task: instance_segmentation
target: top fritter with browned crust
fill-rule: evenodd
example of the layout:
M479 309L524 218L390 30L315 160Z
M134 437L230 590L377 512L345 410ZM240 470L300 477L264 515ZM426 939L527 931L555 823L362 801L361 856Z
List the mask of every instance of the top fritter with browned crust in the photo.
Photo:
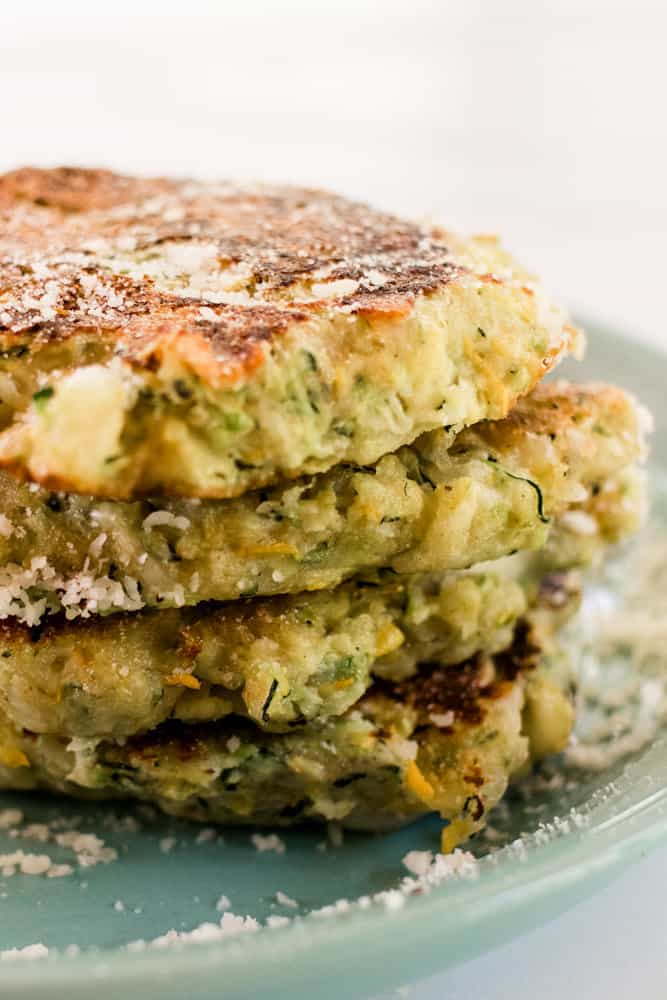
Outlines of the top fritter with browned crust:
M499 418L548 371L577 337L560 312L546 300L535 283L489 238L462 240L440 230L424 228L318 190L120 177L110 172L61 168L56 170L23 169L0 177L0 464L52 488L119 498L158 493L221 498L345 462L367 464L434 428Z

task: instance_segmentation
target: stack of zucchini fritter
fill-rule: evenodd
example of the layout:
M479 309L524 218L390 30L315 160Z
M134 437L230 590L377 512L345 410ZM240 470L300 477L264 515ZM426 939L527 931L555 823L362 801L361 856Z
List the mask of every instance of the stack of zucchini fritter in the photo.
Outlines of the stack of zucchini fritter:
M127 178L101 171L25 169L0 177L0 483L0 786L56 789L69 794L146 799L173 813L211 822L286 825L314 819L382 830L435 810L447 821L442 844L448 850L480 828L515 772L566 745L573 721L571 672L556 642L557 629L578 606L579 570L637 527L642 511L643 415L633 400L615 387L538 383L580 337L534 282L490 238L463 239L414 225L319 191Z

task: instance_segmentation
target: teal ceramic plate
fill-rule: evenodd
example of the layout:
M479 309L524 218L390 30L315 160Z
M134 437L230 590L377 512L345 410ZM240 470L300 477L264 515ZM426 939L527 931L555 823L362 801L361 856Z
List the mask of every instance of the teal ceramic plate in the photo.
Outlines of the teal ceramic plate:
M667 739L660 731L650 745L595 771L573 771L563 762L514 792L511 802L494 819L492 834L469 845L480 861L476 878L453 878L395 908L376 901L365 907L340 905L338 914L315 918L307 913L340 899L352 900L397 886L406 872L400 861L408 850L438 850L439 823L430 820L386 837L347 836L341 845L322 848L322 831L304 831L282 835L286 852L258 851L248 832L224 832L224 843L197 839L198 828L166 820L151 820L119 807L110 810L18 796L2 796L0 808L20 808L25 815L18 837L0 829L0 852L47 852L56 862L72 861L68 847L31 841L25 837L25 824L62 819L63 826L97 834L118 851L118 860L52 879L24 874L0 878L0 950L41 942L50 949L48 958L0 963L0 994L14 998L151 998L258 997L365 997L423 977L482 952L550 918L598 888L667 836ZM570 377L614 380L638 393L658 418L653 444L654 481L667 466L667 403L663 390L664 355L588 323L591 347L585 364L567 370ZM220 919L215 903L225 895L235 915L251 915L263 924L272 914L291 918L285 925L216 942L128 952L125 944ZM653 662L645 687L633 687L627 697L640 714L656 706L664 679ZM591 727L596 712L594 669L581 725ZM629 655L611 664L606 681L629 670ZM605 585L592 600L614 602L613 586ZM276 901L278 891L298 902L298 908ZM656 497L654 518L660 519L661 496ZM79 946L79 954L65 953L69 945Z

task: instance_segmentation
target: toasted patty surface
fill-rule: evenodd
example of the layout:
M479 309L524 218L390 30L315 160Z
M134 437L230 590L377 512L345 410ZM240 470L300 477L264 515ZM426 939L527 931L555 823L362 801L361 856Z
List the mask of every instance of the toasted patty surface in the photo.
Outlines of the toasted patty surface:
M209 822L288 826L306 820L336 820L349 827L380 830L397 826L434 810L450 823L442 845L450 849L484 824L488 812L501 797L511 776L530 760L531 750L540 755L562 749L569 738L574 713L567 692L569 675L551 654L540 667L540 643L526 628L517 633L512 649L493 658L481 657L450 667L433 666L402 682L378 682L351 711L323 722L314 722L285 734L268 734L240 719L198 726L169 723L148 734L123 743L84 741L22 731L0 720L0 788L52 788L69 794L108 798L135 798L153 802L169 813Z
M430 429L504 417L515 400L537 383L579 336L559 310L547 301L536 282L489 238L465 240L438 229L428 229L319 190L128 178L101 171L27 169L0 176L0 428L0 463L51 488L123 498L156 493L225 498L283 479L325 470L340 462L371 463Z
M483 423L454 436L440 429L370 466L343 466L316 476L230 500L111 502L52 492L4 478L0 492L0 614L35 624L45 614L64 610L69 617L143 608L193 605L203 601L324 589L371 569L387 568L402 574L437 572L463 568L522 549L536 549L545 543L552 519L568 509L578 510L619 489L619 483L643 449L641 414L631 397L612 387L559 385L541 385L502 421ZM598 522L609 540L637 524L637 501L629 494L624 504L613 501L609 520Z
M189 723L213 721L232 714L246 717L265 730L283 731L307 721L344 713L366 692L374 677L397 680L413 675L420 663L454 664L482 651L491 654L510 646L518 618L528 612L528 601L563 619L578 607L579 587L577 577L560 574L519 584L506 573L457 574L348 583L334 591L186 609L152 611L48 625L39 634L17 623L0 626L0 707L14 725L37 732L49 732L81 738L126 738L174 718Z

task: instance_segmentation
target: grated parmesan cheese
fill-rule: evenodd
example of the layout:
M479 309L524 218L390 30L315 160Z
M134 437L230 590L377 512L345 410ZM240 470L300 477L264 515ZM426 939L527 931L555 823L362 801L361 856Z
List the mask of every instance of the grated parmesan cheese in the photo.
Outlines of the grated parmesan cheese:
M94 576L87 567L68 579L57 573L44 557L33 557L28 568L10 562L0 567L0 619L14 617L28 626L37 625L46 611L56 611L60 605L64 608L66 618L89 617L92 613L118 610L131 611L138 610L144 606L136 582L133 578L125 577L122 583L112 579L107 575Z
M431 722L438 728L447 728L454 724L455 716L454 711L449 711L444 713L431 713L429 717Z
M209 843L214 841L218 835L216 829L208 827L210 828L204 828L200 830L195 839L196 844Z
M71 874L73 870L72 865L55 863L48 855L28 853L21 850L6 854L0 854L0 871L4 877L10 877L19 873L34 876L45 875L52 878L65 876Z
M277 891L275 897L276 901L279 905L284 906L290 908L297 908L299 905L297 901L281 891Z
M8 828L23 823L24 815L21 810L13 808L8 808L6 809L0 810L0 829L8 829Z
M182 531L186 530L191 526L191 522L187 517L180 515L175 515L171 512L167 510L158 510L151 513L145 517L142 523L142 528L146 533L150 533L154 528L166 526Z
M0 951L0 960L31 960L44 958L48 956L50 950L42 943L35 943L19 948L13 948Z
M20 835L24 839L32 840L44 843L48 842L51 836L51 831L49 825L44 823L34 823L26 825L21 831L13 830L12 834L16 836Z
M563 513L560 517L560 522L561 526L577 535L590 536L597 534L599 529L597 520L585 511L579 510L570 510Z
M667 537L662 527L653 527L641 538L626 557L603 567L586 592L577 628L568 638L579 660L578 724L575 738L564 754L569 767L604 770L628 755L638 752L651 743L667 720L667 576Z
M316 282L311 284L311 293L316 298L337 298L352 295L359 289L359 282L353 279L343 279L325 282Z
M54 835L54 842L60 846L70 847L76 854L79 867L88 868L101 864L106 864L117 859L118 855L116 849L106 846L103 840L94 834L81 832L77 830L69 830Z
M91 543L89 547L88 552L91 558L98 559L107 540L108 535L104 532L101 532Z
M415 878L405 877L401 883L401 889L408 894L427 891L439 885L446 880L453 878L476 878L479 873L479 862L471 853L458 848L449 854L434 854L429 851L411 851L404 856L403 863Z
M104 840L92 833L85 833L75 829L59 829L63 824L57 819L47 823L24 823L24 813L17 809L0 810L0 829L6 830L9 838L44 843L52 842L58 846L72 849L78 868L89 868L99 864L106 864L117 859L117 851L105 844ZM69 876L75 871L73 864L56 862L47 853L40 854L18 850L0 855L0 871L5 878L19 874L57 878Z
M251 841L253 845L258 852L274 852L282 856L286 851L286 846L284 842L278 835L273 833L266 835L256 833L251 836Z
M129 952L137 952L149 949L165 949L173 946L191 942L207 943L216 942L245 933L258 931L260 927L259 923L251 916L242 917L229 912L225 912L218 923L206 922L190 931L177 931L173 929L149 942L142 939L130 942L125 946Z

